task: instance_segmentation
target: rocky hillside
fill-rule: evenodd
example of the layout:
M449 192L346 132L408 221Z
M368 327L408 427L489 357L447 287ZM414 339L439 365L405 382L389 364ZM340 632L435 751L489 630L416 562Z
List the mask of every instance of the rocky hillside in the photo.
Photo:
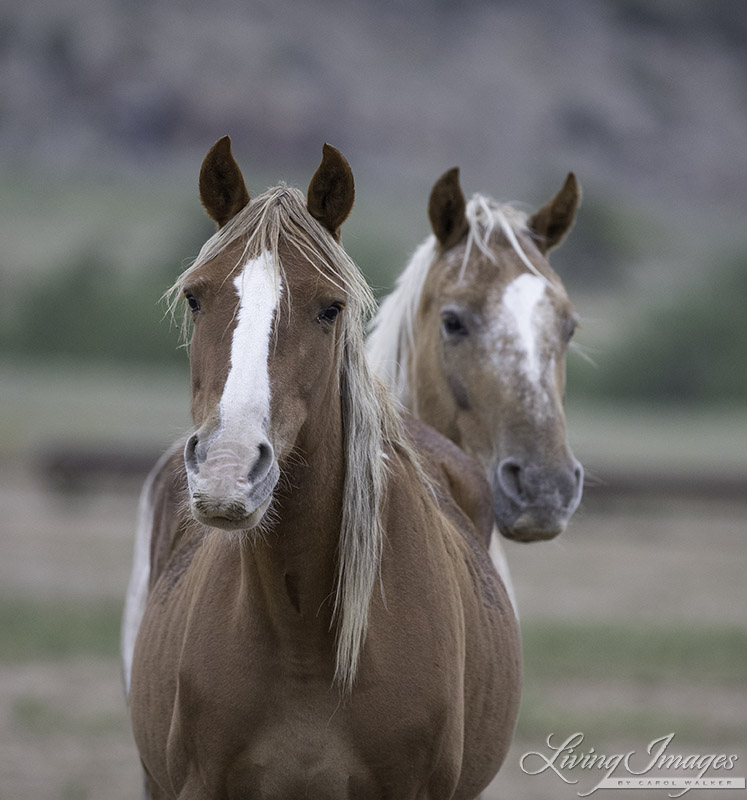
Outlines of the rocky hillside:
M380 187L407 181L425 185L450 164L461 163L468 185L520 198L560 179L564 170L573 167L591 188L727 207L747 201L747 5L740 0L608 0L524 1L370 0L298 3L287 0L214 0L210 3L101 0L28 0L0 7L0 152L7 163L76 171L146 168L151 171L202 151L217 136L230 131L245 162L307 165L325 139L335 142Z
M747 4L742 0L493 0L320 0L304 3L287 0L181 0L169 4L135 0L25 0L21 3L0 2L0 208L0 352L115 359L155 357L159 341L166 359L176 346L166 341L157 299L211 229L197 202L195 182L200 160L213 140L229 132L253 193L280 177L299 184L308 180L326 140L340 147L354 166L358 190L356 210L345 229L345 243L373 285L386 289L426 230L425 199L435 179L447 168L460 164L464 188L537 205L549 198L572 168L586 191L572 239L552 257L585 322L578 338L602 366L596 372L580 359L570 364L577 392L585 380L606 396L744 400L744 386L732 378L744 355L744 290L747 271L747 55Z

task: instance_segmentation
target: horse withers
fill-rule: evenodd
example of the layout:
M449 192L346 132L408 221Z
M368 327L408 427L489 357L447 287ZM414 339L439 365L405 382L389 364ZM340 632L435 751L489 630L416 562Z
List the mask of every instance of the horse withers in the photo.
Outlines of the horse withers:
M133 728L151 798L215 798L474 798L488 784L505 758L516 720L520 686L520 650L517 628L504 587L486 555L490 526L490 491L478 465L424 425L418 435L439 461L425 464L387 391L371 376L363 348L363 322L373 303L366 283L339 243L339 230L353 203L353 178L345 159L329 145L305 196L282 185L251 201L226 137L208 152L201 171L200 197L219 228L175 286L194 325L190 354L194 429L181 456L167 455L146 491L143 513L151 519L151 541L131 585L149 589L132 661L130 700Z

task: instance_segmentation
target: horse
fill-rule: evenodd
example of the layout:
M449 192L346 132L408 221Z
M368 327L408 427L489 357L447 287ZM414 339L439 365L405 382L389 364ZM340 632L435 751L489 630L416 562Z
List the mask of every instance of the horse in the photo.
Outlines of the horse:
M353 206L354 176L342 154L327 144L306 193L282 184L251 200L226 136L207 153L200 172L200 198L218 229L174 286L171 299L185 298L191 334L190 357L193 428L182 453L168 452L153 474L141 510L152 519L151 541L135 562L146 569L147 599L132 657L129 697L132 725L151 799L205 800L209 798L398 798L476 798L505 759L519 708L521 658L518 631L505 589L487 554L492 518L490 491L479 464L425 425L414 424L414 434L389 391L371 374L365 354L364 321L374 307L369 287L340 244L340 228ZM143 586L143 574L133 576L132 586Z
M556 196L531 216L478 193L467 202L460 185L458 167L439 177L429 196L428 215L433 233L417 248L390 295L384 299L371 325L368 353L372 366L410 412L446 436L481 462L491 486L496 526L505 538L525 542L551 539L562 533L581 501L584 471L568 446L564 410L566 352L579 320L561 280L548 263L547 253L562 242L572 226L582 192L572 172ZM511 590L504 553L496 536L492 539L491 556Z

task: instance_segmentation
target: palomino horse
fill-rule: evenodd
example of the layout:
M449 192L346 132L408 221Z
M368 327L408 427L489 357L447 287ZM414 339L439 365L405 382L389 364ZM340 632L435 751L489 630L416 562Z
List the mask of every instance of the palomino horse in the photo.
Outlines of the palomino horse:
M376 316L367 349L373 367L390 386L407 409L481 461L491 486L496 523L503 536L520 541L548 540L562 533L581 500L583 471L567 445L564 409L566 351L578 321L561 281L546 260L547 252L560 243L573 223L581 192L572 172L555 198L530 217L480 194L465 202L456 168L445 173L433 187L428 208L433 234L419 247Z
M339 228L353 205L353 178L345 159L329 145L304 197L297 189L276 186L251 202L226 136L208 152L200 176L201 199L219 228L174 288L188 303L194 326L190 352L194 433L188 438L180 464L172 454L159 467L146 497L163 504L153 510L148 599L135 647L130 694L132 724L152 799L205 800L209 798L473 798L488 784L506 756L517 714L520 678L519 636L506 593L486 554L491 521L489 489L479 466L436 433L415 425L430 460L425 464L385 388L370 375L363 346L363 318L373 305L368 286L339 243Z

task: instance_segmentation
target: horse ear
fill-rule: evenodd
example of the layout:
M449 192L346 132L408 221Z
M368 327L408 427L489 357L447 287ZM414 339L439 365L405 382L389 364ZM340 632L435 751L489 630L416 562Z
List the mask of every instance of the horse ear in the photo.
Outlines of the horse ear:
M250 199L242 174L231 152L231 141L229 136L224 136L213 145L202 163L199 180L200 198L209 216L217 223L219 228L223 226L249 203Z
M307 208L310 214L338 239L340 228L352 209L355 193L353 173L345 157L334 146L324 143L322 162L311 179L307 193Z
M443 174L436 182L431 191L428 208L428 214L432 229L437 239L444 249L448 249L458 243L468 231L469 225L465 215L466 203L459 181L459 167L454 167Z
M546 253L561 243L572 227L574 222L576 212L581 200L581 188L573 172L570 171L563 186L556 196L528 219L528 228L536 237L536 243L541 253Z

